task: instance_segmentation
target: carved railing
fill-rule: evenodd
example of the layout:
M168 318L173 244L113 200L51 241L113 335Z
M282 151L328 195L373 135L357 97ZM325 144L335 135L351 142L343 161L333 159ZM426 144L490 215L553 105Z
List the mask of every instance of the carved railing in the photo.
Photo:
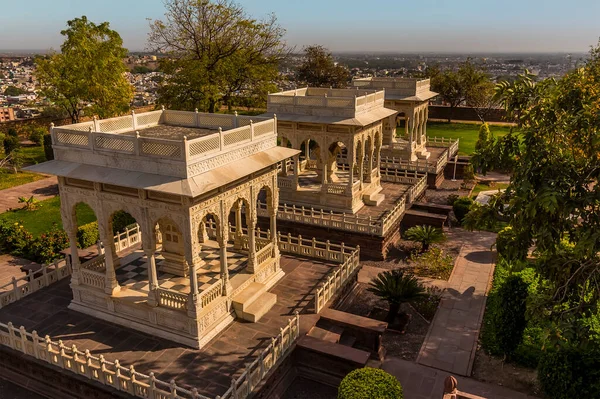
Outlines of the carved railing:
M257 250L256 257L256 265L254 266L258 267L269 259L271 259L273 255L273 245L270 241L259 250Z
M403 184L410 185L410 187L407 191L407 203L411 203L416 199L420 197L427 188L427 174L414 171L410 171L397 169L383 168L380 169L381 181L398 183Z
M136 222L130 229L129 225L124 232L117 233L114 237L115 249L117 253L122 251L139 243L141 243L142 239L142 235L140 227Z
M359 247L346 246L344 243L338 244L331 243L328 241L321 241L314 238L310 239L306 239L301 236L292 236L291 234L283 235L278 231L278 246L281 253L287 253L339 263L344 263Z
M133 365L126 367L117 360L113 361L106 360L103 355L96 356L92 355L89 350L81 351L74 345L67 347L61 340L53 342L49 336L40 337L35 330L30 333L26 331L24 327L15 328L11 322L7 324L0 323L0 344L23 354L80 376L87 379L139 398L148 399L164 399L168 398L181 399L210 399L209 397L199 394L196 388L188 390L176 385L175 381L167 382L157 379L152 372L148 375L137 372Z
M175 291L164 288L158 287L156 289L158 300L159 307L160 306L176 310L185 310L187 306L188 295Z
M414 171L437 174L441 171L447 162L448 158L446 154L442 154L435 162L424 160L409 161L394 157L381 157L380 168L392 168L410 171Z
M104 253L99 255L81 264L81 270L85 270L83 269L93 271L105 273L104 272L106 268L105 257Z
M292 221L307 224L333 228L341 230L352 231L366 234L377 235L381 235L381 226L380 222L369 217L351 214L328 212L321 209L317 210L300 206L284 204L278 206L278 219ZM257 206L257 215L264 217L269 217L269 214L266 203L258 201ZM359 186L355 183L355 187Z
M237 378L233 379L230 387L220 399L244 399L250 396L254 390L271 370L277 367L288 354L291 350L300 333L300 322L297 310L294 318L288 320L288 324L281 331L277 336L271 339L271 343L264 349L260 351L258 356L252 363L248 364L243 373Z
M80 277L79 284L104 290L106 285L106 279L105 272L100 272L92 270L84 269L82 268L80 271Z
M42 265L41 269L35 272L30 270L27 275L19 278L12 277L11 282L0 287L0 309L25 297L39 290L63 279L71 275L71 267L68 256L67 258L54 261L51 265Z
M209 304L214 300L223 295L223 280L219 279L217 282L213 283L213 285L200 293L198 301L203 309L205 307Z
M363 216L355 214L349 214L330 211L330 213L321 209L308 208L301 206L283 204L278 206L278 219L292 221L300 223L321 226L340 230L358 232L358 233L383 236L387 233L388 229L395 221L390 219L401 216L405 209L406 199L401 197L392 208L392 212L387 212L377 220L369 216ZM257 201L257 214L262 217L269 217L269 213L265 202ZM359 182L356 182L353 189L359 187Z
M442 137L434 137L428 136L426 142L426 146L429 147L448 148L447 157L448 160L453 157L458 153L459 145L459 139L453 139Z
M51 127L52 144L58 148L62 146L89 150L96 152L114 152L140 157L157 157L174 161L200 160L206 157L213 156L215 152L245 144L260 138L276 137L276 120L271 118L230 115L208 114L193 112L169 110L164 110L125 116L59 127ZM162 138L122 134L128 132L136 132L141 129L159 125L160 124L220 130L218 132L190 140L182 139L171 140Z
M348 256L347 256L343 264L329 273L326 279L316 291L315 296L315 313L319 313L327 303L352 279L358 270L360 265L359 260L359 247L358 247Z

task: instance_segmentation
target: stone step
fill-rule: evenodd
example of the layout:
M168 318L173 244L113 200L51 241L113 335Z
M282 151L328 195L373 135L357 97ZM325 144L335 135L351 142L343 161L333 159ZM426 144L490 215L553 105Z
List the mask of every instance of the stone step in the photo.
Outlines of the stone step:
M381 204L384 201L385 197L383 194L377 193L378 194L363 195L363 201L365 205L372 206L377 206Z
M356 337L352 335L347 334L343 334L339 342L339 344L350 347L354 347L353 346L356 341Z
M269 311L277 301L277 295L269 292L264 292L255 300L249 305L243 313L242 318L247 321L251 322L255 322L259 321L261 317Z
M339 326L332 326L328 329L315 326L308 332L307 335L326 341L334 343L339 343L344 329Z
M261 295L266 291L266 287L264 284L253 282L244 289L232 299L232 305L238 316L242 313Z

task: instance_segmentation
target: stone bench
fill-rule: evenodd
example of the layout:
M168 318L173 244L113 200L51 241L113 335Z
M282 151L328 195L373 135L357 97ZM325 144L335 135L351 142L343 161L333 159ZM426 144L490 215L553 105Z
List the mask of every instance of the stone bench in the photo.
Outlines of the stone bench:
M403 230L416 226L421 225L430 225L434 227L441 228L446 224L448 216L432 213L411 209L406 211L402 220L402 226Z
M381 339L383 334L387 328L387 323L369 318L356 315L328 308L322 311L320 315L322 320L326 321L344 328L344 331L350 334L356 338L355 342L356 346L369 350L373 355L381 360L384 354L381 345Z
M448 216L453 209L452 205L445 205L430 203L416 202L411 205L411 210L416 210L436 214Z
M356 369L365 367L370 358L369 352L306 335L299 339L293 354L298 374L308 379L332 386L337 387L346 374Z

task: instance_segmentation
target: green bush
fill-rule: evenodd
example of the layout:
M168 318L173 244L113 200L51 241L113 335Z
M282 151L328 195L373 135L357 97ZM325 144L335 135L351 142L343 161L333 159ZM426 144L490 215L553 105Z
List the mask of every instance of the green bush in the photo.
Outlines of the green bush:
M541 358L538 370L538 377L542 390L549 398L558 399L587 398L600 398L600 350L579 350L567 348L552 352L545 352Z
M23 257L27 255L29 249L28 248L33 240L33 236L30 232L26 230L20 222L9 223L4 221L0 221L0 251L3 253L9 253L18 256Z
M453 211L458 222L461 224L465 216L469 211L473 203L473 199L466 197L461 197L454 201L453 206Z
M68 238L66 233L54 224L50 230L34 239L33 235L24 228L22 224L18 222L12 223L0 222L0 252L5 253L9 253L15 256L23 257L35 262L42 263L49 263L62 256L59 252L68 247Z
M522 277L518 275L511 275L506 279L504 283L498 290L498 298L501 304L496 313L495 326L496 340L500 351L510 359L522 341L523 337L523 333L527 323L526 319L526 315L528 292L528 285L524 281Z
M499 335L497 321L504 305L503 300L499 292L511 274L511 268L519 271L512 271L512 275L518 275L528 286L528 297L532 298L540 295L543 285L539 275L532 265L524 263L509 263L504 259L500 259L495 269L492 288L486 301L486 306L480 338L483 349L488 353L495 356L504 356L504 352L497 338ZM511 360L527 367L537 367L543 348L548 345L548 335L538 319L530 318L527 323L522 336L522 340L512 355Z
M526 258L528 249L528 243L518 238L511 226L508 226L498 232L496 243L496 247L498 254L507 260L522 260Z
M12 136L13 135L9 135L5 137L4 136L3 144L5 156L10 154L14 151L20 148L20 143L18 137Z
M51 135L47 134L43 136L43 142L45 157L47 161L52 160L54 159L54 155L52 146L52 142Z
M17 130L13 128L9 128L7 132L7 136L18 138L18 134Z
M31 130L28 136L29 140L33 142L38 145L42 145L43 140L45 133L45 129L41 128L33 128L35 129Z
M403 399L403 392L400 384L395 377L380 369L366 367L354 370L344 377L339 386L337 399Z
M77 234L77 240L79 248L87 248L94 245L98 242L99 238L99 234L98 225L97 221L95 221L78 227Z
M55 223L52 228L47 232L42 234L31 242L28 259L32 260L39 263L50 263L56 259L62 257L60 252L69 246L68 236L64 230L58 228Z
M112 226L113 234L115 235L120 232L123 232L127 226L131 225L136 223L136 220L128 213L124 211L118 211L113 214L112 222Z

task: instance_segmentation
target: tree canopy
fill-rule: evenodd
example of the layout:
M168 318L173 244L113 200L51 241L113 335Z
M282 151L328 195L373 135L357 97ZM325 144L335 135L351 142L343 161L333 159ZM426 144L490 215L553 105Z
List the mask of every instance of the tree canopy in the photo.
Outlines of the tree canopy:
M451 109L449 120L451 120L453 109L463 104L479 108L485 109L491 106L489 102L493 95L493 85L484 70L469 58L461 65L457 71L449 69L443 71L438 68L431 68L429 75L431 79L432 90L438 92L443 100L448 103ZM478 117L483 119L483 114Z
M304 82L313 87L346 87L349 81L350 77L349 71L342 65L336 64L331 54L327 49L320 45L314 45L304 48L305 59L298 69L296 74L297 80Z
M12 85L10 85L5 89L4 94L6 96L16 96L21 95L26 93L26 91L22 89Z
M102 118L110 117L128 111L133 94L133 88L124 74L128 70L122 61L127 54L120 36L116 31L110 29L108 21L96 25L83 16L67 22L68 28L60 33L66 38L61 47L61 52L36 58L36 75L42 87L42 94L55 104L65 109L74 123L78 122L84 109L86 113L95 114Z
M569 334L579 343L594 339L598 342L600 338L589 331L598 331L600 323L600 258L600 186L598 182L600 175L600 47L592 48L585 66L572 71L560 79L547 79L537 82L526 72L512 83L505 82L497 85L498 97L510 117L518 121L521 127L522 144L513 146L502 155L502 151L490 151L491 163L502 163L501 156L512 156L514 166L510 184L504 195L492 204L493 212L477 210L480 214L499 215L510 223L512 245L534 249L535 263L541 276L549 282L548 297L543 301L544 312L560 326L562 340ZM522 259L527 255L527 250L517 252Z
M197 108L213 112L221 100L229 106L235 97L265 94L268 90L275 91L274 80L278 77L278 64L288 53L283 39L284 31L278 24L274 14L260 21L249 16L241 6L229 0L168 0L166 4L167 11L164 20L152 21L150 27L149 44L153 49L169 55L161 59L160 66L166 75L158 92L160 103L169 107L191 110Z

